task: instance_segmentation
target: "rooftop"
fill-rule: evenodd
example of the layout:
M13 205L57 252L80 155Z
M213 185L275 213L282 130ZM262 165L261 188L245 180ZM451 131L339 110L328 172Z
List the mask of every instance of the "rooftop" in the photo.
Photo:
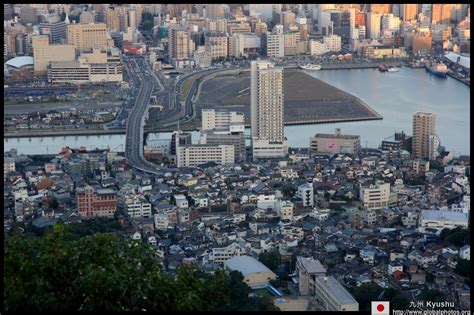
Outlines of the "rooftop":
M33 57L27 56L20 56L22 57L17 57L9 60L4 64L15 68L20 68L27 65L32 65L34 64Z
M324 273L327 271L326 270L322 265L319 260L315 259L298 256L296 261L300 262L308 273Z
M254 258L249 256L236 256L232 258L225 261L224 265L228 267L229 269L239 271L243 274L244 277L252 273L261 272L265 272L274 273L270 269Z
M327 277L323 276L317 276L316 279L316 283L321 283L330 293L337 301L337 302L341 304L358 303L350 293L333 277L331 276Z
M468 214L466 213L458 212L454 211L434 210L422 210L421 213L420 219L423 220L440 220L444 221L446 220L460 222L467 222L468 220Z

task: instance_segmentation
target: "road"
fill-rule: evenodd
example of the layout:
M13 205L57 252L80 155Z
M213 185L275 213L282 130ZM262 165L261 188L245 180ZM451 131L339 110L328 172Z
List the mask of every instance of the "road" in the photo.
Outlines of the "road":
M143 58L133 58L130 62L133 72L132 79L139 88L133 108L129 114L126 129L126 138L125 155L130 166L145 172L156 174L158 173L158 166L146 160L143 155L144 131L145 119L147 115L150 102L150 98L154 89L159 89L163 90L163 87L156 76L146 63Z

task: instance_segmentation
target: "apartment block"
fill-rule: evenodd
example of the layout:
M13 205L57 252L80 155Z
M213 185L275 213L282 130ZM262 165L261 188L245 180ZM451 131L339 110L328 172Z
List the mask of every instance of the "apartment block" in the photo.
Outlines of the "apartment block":
M231 164L235 163L234 145L219 145L195 144L197 145L177 146L177 167L193 167L210 162L214 162L218 164Z
M112 189L95 189L89 185L82 188L78 188L76 191L77 201L77 208L80 215L87 217L113 217L117 207L117 199L116 192Z

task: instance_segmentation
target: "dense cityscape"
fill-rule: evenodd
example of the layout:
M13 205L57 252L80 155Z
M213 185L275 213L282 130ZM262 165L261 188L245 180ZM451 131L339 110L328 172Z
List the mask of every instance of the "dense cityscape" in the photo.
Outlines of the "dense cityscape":
M470 313L470 153L469 141L470 37L470 4L4 4L4 311L144 310L148 311L357 311L387 314L405 311L455 310ZM392 83L396 96L369 97L358 85L365 80L375 90ZM411 89L397 90L396 85L408 80L418 83ZM298 126L308 131L289 137L289 128ZM350 83L338 84L334 72L347 77ZM442 92L437 103L429 89ZM121 137L118 145L107 140L116 135ZM396 129L386 136L383 124Z

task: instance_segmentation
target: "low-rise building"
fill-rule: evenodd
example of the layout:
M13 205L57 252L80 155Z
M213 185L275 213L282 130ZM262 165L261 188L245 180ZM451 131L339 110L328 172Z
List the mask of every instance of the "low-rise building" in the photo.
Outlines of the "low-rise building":
M244 277L244 282L252 288L268 285L270 281L276 279L276 274L267 267L253 257L242 255L244 256L234 257L229 259L224 262L224 269L231 271L237 271L241 272Z
M218 164L233 164L235 161L235 154L233 145L214 145L200 144L198 145L191 145L179 146L177 149L177 167L189 167L196 166L210 162L214 162Z
M428 228L433 229L440 231L445 228L449 229L453 229L457 227L462 227L467 228L469 221L468 214L466 213L452 211L438 210L422 210L420 215L419 222L419 230L423 232Z
M330 276L317 276L315 280L315 297L318 302L323 308L323 310L330 311L359 311L359 304L354 298L334 277Z
M361 147L360 144L360 136L356 135L343 135L340 128L336 128L335 133L333 134L327 134L319 133L314 136L310 138L310 152L311 156L319 154L332 154L341 153L358 154Z

